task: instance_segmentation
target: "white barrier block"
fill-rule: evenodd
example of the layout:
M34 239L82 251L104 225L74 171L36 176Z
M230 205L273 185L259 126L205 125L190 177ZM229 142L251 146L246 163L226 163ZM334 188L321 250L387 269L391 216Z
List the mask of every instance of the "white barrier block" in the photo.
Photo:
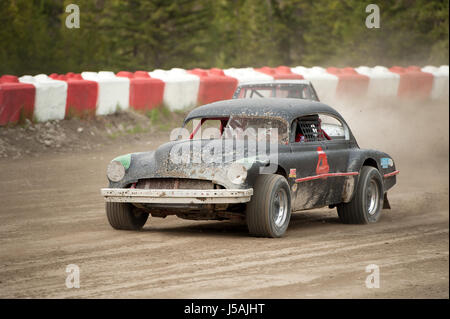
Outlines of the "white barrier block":
M256 71L252 68L232 68L228 69L223 70L225 74L225 75L236 78L238 80L239 84L253 82L272 82L275 80L272 76Z
M433 84L431 94L431 98L435 100L442 99L442 100L449 99L449 65L444 65L439 67L430 66L426 66L420 70L424 71L422 72L427 72L433 74Z
M377 66L372 68L365 66L361 66L355 69L358 73L369 77L369 83L367 95L371 98L386 97L397 97L398 88L400 81L400 75L392 72L385 67L381 66Z
M20 83L25 83L32 84L36 90L34 112L34 118L41 123L49 120L63 120L65 116L68 84L64 81L54 80L43 74L35 76L24 76L19 78Z
M180 110L192 107L197 105L198 94L199 90L200 80L198 76L188 73L184 69L174 68L170 70L161 70L159 69L149 73L150 77L162 80L165 84L163 99L163 102L171 111L176 110Z
M316 66L311 68L307 68L302 66L291 68L291 72L302 75L305 79L310 81L313 85L319 97L320 101L327 103L333 103L335 99L337 86L339 80L337 76L332 74L328 73L324 68Z
M124 77L117 77L113 72L105 71L99 72L83 72L81 75L83 79L97 82L99 89L97 104L96 115L106 115L115 113L117 109L124 110L129 109L130 80Z

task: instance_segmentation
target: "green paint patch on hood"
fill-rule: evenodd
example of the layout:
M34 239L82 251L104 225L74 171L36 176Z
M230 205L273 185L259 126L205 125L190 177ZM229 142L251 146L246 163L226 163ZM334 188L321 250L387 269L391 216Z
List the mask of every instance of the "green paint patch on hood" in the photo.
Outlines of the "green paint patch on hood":
M115 158L113 161L117 161L121 163L124 167L126 171L130 166L131 162L131 154L127 154Z

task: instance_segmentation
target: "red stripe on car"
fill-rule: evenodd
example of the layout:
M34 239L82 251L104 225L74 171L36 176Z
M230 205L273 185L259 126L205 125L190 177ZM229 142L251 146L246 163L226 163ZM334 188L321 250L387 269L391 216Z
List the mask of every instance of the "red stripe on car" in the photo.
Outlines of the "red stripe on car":
M301 182L308 181L316 179L331 177L348 176L352 176L359 175L359 172L347 172L345 173L329 173L321 174L313 176L303 177L305 178L301 178L294 180L297 182Z
M399 170L397 170L390 173L384 174L384 178L386 178L399 174Z

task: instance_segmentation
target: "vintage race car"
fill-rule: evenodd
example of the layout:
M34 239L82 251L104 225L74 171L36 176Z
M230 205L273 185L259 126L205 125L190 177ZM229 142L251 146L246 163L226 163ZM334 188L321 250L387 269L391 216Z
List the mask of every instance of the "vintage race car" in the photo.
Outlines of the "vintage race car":
M319 98L311 82L307 80L276 80L272 82L253 82L240 84L233 95L233 99L242 98L292 98L305 99L315 101L319 101Z
M245 220L251 235L266 237L280 237L286 232L292 211L297 211L327 206L336 207L341 222L353 224L365 224L378 222L382 208L390 208L387 198L387 192L396 182L398 171L392 158L387 154L376 150L360 149L348 125L338 112L323 103L299 99L277 98L259 99L234 99L212 103L192 110L185 119L183 127L173 133L170 141L154 151L124 155L112 160L107 169L109 187L100 190L106 201L106 215L113 229L138 230L145 224L149 215L160 217L175 215L181 218L199 220Z

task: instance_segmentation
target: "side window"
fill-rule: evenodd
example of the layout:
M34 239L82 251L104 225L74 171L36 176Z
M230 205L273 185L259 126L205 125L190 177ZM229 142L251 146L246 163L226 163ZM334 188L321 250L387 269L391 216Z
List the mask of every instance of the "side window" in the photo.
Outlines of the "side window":
M329 115L323 114L319 114L319 116L321 124L321 128L325 133L325 135L329 137L330 140L348 140L349 138L347 131L344 125L341 121L334 117Z
M300 117L295 120L292 125L292 131L296 133L294 133L294 143L300 143L317 142L327 140L328 138L324 133L321 128L319 115L316 114Z

